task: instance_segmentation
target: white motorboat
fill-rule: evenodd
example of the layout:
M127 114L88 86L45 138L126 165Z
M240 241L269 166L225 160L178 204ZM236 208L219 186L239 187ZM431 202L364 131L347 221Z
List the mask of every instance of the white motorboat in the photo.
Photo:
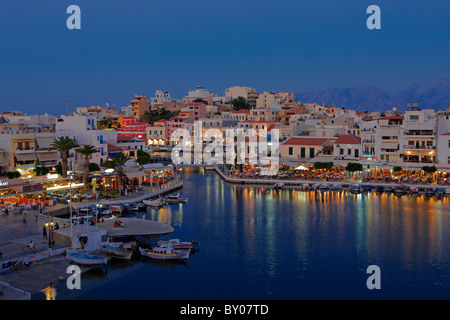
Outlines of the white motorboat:
M167 241L160 240L158 243L159 246L173 246L174 249L180 249L189 250L193 250L195 244L196 245L200 245L194 241L188 242L183 242L179 240L181 239L171 239Z
M162 199L169 203L184 203L188 202L188 198L185 198L183 197L179 194L175 195L168 195L163 197Z
M163 206L167 203L161 198L157 198L159 199L149 200L143 200L143 202L146 206L159 207Z
M160 246L154 246L149 249L139 248L140 253L144 256L154 259L163 260L168 260L179 259L183 260L189 258L190 250L177 250L171 245L162 245Z

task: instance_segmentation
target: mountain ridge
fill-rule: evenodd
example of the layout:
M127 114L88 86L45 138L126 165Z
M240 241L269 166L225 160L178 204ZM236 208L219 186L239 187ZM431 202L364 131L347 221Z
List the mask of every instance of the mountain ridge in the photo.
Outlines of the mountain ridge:
M395 94L389 92L372 85L357 85L345 88L331 88L323 90L297 93L296 99L305 103L314 102L320 104L331 105L348 109L357 109L361 111L385 111L396 107L400 111L405 110L408 103L418 103L420 108L430 108L438 110L447 108L450 104L450 79L434 79L432 80L415 83L407 88Z

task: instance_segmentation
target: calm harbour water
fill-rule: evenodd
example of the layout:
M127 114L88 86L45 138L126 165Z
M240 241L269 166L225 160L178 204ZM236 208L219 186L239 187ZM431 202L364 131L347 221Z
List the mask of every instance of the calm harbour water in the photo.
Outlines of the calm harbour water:
M450 299L450 202L448 198L440 199L417 196L398 197L392 194L365 193L356 196L344 190L338 193L305 192L289 189L275 191L270 188L242 186L227 184L214 172L200 173L185 173L185 183L182 194L190 199L187 204L170 205L162 209L138 213L138 217L168 223L174 227L174 233L164 239L179 238L184 241L194 240L200 243L199 250L191 256L187 264L160 263L138 256L131 261L110 261L107 274L86 273L82 277L80 290L68 290L64 282L55 286L56 299L178 299L252 299ZM378 265L381 269L381 290L369 290L366 286L367 275L366 270L369 265ZM46 299L45 293L37 293L32 299Z

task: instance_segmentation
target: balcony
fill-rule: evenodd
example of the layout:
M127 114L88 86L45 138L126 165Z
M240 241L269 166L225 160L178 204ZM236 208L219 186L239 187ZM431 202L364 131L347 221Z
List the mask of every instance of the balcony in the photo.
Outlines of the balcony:
M363 138L362 143L367 144L374 144L375 142L375 140L373 139L364 139Z
M404 145L403 148L405 150L434 150L437 148L434 146L428 146L420 145L422 146L412 145Z
M20 148L22 149L16 148L16 153L18 154L29 153L33 153L35 152L35 148Z

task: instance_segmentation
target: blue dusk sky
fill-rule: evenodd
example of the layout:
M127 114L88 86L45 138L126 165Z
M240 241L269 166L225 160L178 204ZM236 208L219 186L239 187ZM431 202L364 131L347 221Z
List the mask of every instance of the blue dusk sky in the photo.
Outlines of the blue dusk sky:
M450 2L446 0L397 0L308 0L230 0L226 1L210 0L121 0L22 0L0 2L0 110L21 110L29 114L44 113L59 114L65 111L65 101L69 99L72 110L77 106L106 105L124 106L137 94L151 97L157 89L169 91L173 98L180 98L199 85L221 95L227 87L238 85L256 88L260 92L270 90L286 90L294 92L321 90L332 87L346 87L362 84L370 84L395 93L417 82L440 78L450 78ZM366 27L367 7L374 4L381 8L381 30L370 30ZM67 30L67 7L74 4L81 8L81 30Z

